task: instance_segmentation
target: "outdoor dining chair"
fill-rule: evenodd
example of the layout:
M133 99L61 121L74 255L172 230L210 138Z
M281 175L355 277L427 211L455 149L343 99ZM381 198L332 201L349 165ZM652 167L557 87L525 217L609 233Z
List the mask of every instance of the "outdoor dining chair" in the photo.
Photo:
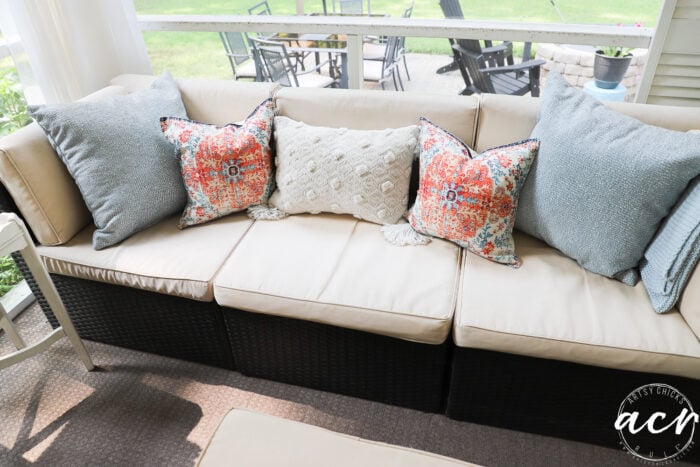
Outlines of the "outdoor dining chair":
M276 82L283 86L292 87L311 87L322 88L336 85L337 81L331 77L320 74L321 68L330 62L325 61L308 70L301 72L297 72L296 68L293 66L286 46L280 42L267 40L256 38L250 38L251 44L261 60L264 77L266 81Z
M267 0L262 0L262 1L247 9L250 16L271 16L272 14L271 9ZM304 53L300 52L292 52L288 55L294 59L296 67L299 67L303 70L305 70L305 64L304 62L308 55ZM258 37L264 38L268 36L263 33L257 33Z
M364 0L333 0L333 12L336 13L354 15L365 15L364 6ZM367 7L366 14L371 16L371 11L370 0L367 0Z
M403 52L398 50L399 42L399 38L395 36L391 36L387 40L385 49L385 53L381 60L366 60L364 63L364 80L379 83L382 89L385 89L385 84L389 79L393 79L394 89L403 91L404 87L399 73L398 66L402 58Z
M271 15L271 9L267 1L268 0L264 0L248 8L249 15Z
M389 41L387 37L383 37L367 41L363 45L363 60L368 61L375 61L386 62L387 50L389 46ZM410 74L406 63L405 36L396 37L396 44L394 44L394 62L402 61L406 72L407 79L410 81ZM405 9L402 18L410 18L413 10L414 3L412 2L410 6ZM400 73L400 69L396 69L397 76ZM402 82L400 87L404 88Z
M400 54L408 80L410 81L410 74L407 66L405 46L406 36L399 36L399 42L397 46L397 54ZM412 2L410 6L405 9L402 18L409 19L412 15L413 10L415 2Z
M224 46L225 52L230 64L234 78L237 80L242 78L251 79L258 81L262 81L262 76L252 53L249 48L249 41L246 33L238 32L220 32L219 35Z

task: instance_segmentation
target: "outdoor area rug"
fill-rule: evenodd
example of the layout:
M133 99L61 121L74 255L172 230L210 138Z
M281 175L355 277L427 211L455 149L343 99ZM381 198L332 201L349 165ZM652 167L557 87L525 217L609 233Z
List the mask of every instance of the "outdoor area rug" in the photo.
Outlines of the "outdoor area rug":
M92 342L85 342L99 370L88 373L64 338L46 352L0 372L0 466L45 465L58 466L109 465L190 466L194 464L224 415L234 407L265 413L368 439L424 450L487 466L562 465L640 465L623 451L451 420L446 417L244 376L239 373ZM14 322L27 341L35 342L50 329L36 303ZM13 351L8 338L0 332L0 355Z

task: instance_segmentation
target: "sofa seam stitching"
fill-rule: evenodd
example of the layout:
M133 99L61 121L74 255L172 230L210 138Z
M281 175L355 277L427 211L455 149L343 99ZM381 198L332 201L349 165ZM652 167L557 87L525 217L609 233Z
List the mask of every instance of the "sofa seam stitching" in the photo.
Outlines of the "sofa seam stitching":
M513 332L502 331L490 329L484 327L472 325L461 326L462 327L471 328L489 332L512 335L521 337L543 339L570 344L576 344L586 346L599 347L618 350L649 353L661 355L674 355L679 357L683 357L695 359L700 359L700 356L682 354L675 352L668 352L642 349L640 348L626 348L603 344L601 343L589 343L571 340L567 340L537 335L531 335ZM458 329L455 325L455 331Z
M215 287L232 291L251 294L257 294L281 299L314 304L323 304L340 307L348 308L354 310L362 310L371 311L409 317L414 317L424 319L428 319L436 321L452 321L454 316L449 316L445 318L421 316L393 311L374 308L365 308L357 306L335 303L323 302L300 298L289 297L285 297L281 295L271 293L247 290L223 286L215 284ZM272 314L274 313L258 312L264 314ZM229 305L220 304L224 307Z
M57 261L74 266L87 268L95 270L97 269L105 271L108 271L119 274L125 274L135 276L140 278L177 281L186 281L201 284L208 284L210 281L205 281L180 277L171 277L148 275L123 271L112 268L105 268L93 265L82 264L71 260L64 259L42 254L40 251L39 255L40 255L45 266L49 269L45 261ZM66 275L52 267L48 272L55 274ZM136 289L140 289L140 287L136 287L126 284L117 284ZM74 276L67 276L81 279L85 279L85 278ZM213 281L212 283L212 295L213 293ZM176 296L184 297L184 295L178 295ZM192 297L185 297L195 299Z

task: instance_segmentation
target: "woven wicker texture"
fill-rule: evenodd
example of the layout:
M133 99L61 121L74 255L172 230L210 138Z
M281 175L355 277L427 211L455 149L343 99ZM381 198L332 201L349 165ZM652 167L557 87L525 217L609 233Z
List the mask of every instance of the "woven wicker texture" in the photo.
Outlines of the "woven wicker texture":
M230 369L235 369L226 336L219 306L212 302L202 302L119 286L56 275L51 276L78 332L82 338L147 352ZM58 323L24 266L22 270L34 294L38 297L44 312L51 324L56 327Z
M421 344L317 323L222 308L238 371L244 374L387 403L432 412L441 412L443 395L446 389L447 344L439 345Z
M551 360L520 356L476 349L456 348L453 352L453 365L447 405L447 415L454 419L547 435L613 447L619 447L619 436L613 426L620 406L625 397L635 389L648 383L665 383L676 388L694 403L700 402L700 381L672 376L616 370ZM687 460L700 458L699 450L692 450Z
M319 426L348 435L420 449L488 466L519 467L534 465L569 466L641 466L619 448L608 448L451 420L447 417L245 376L235 372L88 341L86 345L100 370L87 373L67 341L63 338L44 352L22 363L3 370L0 386L0 466L147 466L192 467L224 415L233 407L255 411ZM38 306L33 306L14 321L20 333L30 344L40 340L50 329ZM0 356L15 349L10 339L0 331ZM272 448L280 444L269 439Z

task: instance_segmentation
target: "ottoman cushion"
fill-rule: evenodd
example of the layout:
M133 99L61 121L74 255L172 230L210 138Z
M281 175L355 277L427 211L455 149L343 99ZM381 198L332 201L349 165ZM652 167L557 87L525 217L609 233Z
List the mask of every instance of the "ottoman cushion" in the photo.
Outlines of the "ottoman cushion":
M202 467L227 466L235 465L244 466L301 466L308 467L332 465L336 467L353 466L451 467L474 465L434 454L398 446L391 445L333 432L326 429L268 415L251 412L245 410L233 409L226 415L204 451L198 465Z

